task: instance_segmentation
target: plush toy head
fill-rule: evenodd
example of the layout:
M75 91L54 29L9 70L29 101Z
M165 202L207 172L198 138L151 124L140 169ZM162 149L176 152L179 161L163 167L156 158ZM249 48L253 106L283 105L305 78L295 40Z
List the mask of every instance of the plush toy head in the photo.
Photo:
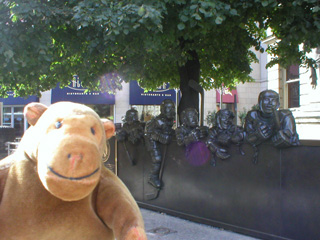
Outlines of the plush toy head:
M106 144L106 138L110 138L113 134L115 129L111 121L102 122L97 114L90 108L84 105L68 102L60 102L52 105L49 108L42 104L38 103L31 103L26 106L24 112L26 118L31 126L26 132L21 141L21 146L26 154L33 160L37 162L37 169L39 177L44 187L53 195L65 201L74 201L79 200L89 195L96 186L99 181L102 164L102 156L105 150Z

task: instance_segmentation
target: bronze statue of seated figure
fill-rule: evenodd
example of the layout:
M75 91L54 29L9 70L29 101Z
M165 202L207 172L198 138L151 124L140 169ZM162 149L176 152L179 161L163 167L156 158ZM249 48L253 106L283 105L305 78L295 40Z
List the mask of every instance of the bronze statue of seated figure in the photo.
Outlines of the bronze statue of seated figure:
M123 127L119 130L117 131L116 136L117 140L119 141L123 141L127 140L129 141L133 144L137 143L139 140L143 138L144 134L144 130L143 125L138 119L138 111L134 109L131 109L126 112L126 117L125 115Z
M242 155L244 154L241 148L241 144L243 143L245 134L242 128L237 126L233 124L234 114L230 111L226 109L218 111L215 118L215 122L214 127L210 128L208 138L206 143L213 155L212 162L211 160L211 165L215 166L216 162L216 157L217 157L223 160L230 157L230 155L227 151L227 149L231 144L235 144L239 146L239 150Z
M196 109L192 108L186 108L180 115L180 119L182 124L175 130L177 140L177 144L180 146L184 145L187 146L192 143L195 142L199 141L207 137L208 133L208 128L204 126L199 127L198 113Z
M290 110L277 110L280 105L279 98L279 94L272 90L265 90L260 93L258 101L259 103L259 109L250 111L248 113L245 120L245 130L247 134L246 139L255 149L254 162L257 162L258 152L257 145L271 139L274 146L280 148L300 145L298 134L297 135L295 120Z

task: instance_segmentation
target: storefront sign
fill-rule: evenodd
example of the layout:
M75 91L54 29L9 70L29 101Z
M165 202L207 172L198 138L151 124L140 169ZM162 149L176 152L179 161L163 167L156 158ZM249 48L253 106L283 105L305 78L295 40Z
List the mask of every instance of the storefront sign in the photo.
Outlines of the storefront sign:
M68 86L62 89L58 85L56 88L52 89L51 102L52 103L58 102L61 101L70 101L78 103L87 104L109 104L111 105L115 104L115 96L107 93L97 92L99 91L86 91L87 89L82 87L80 80L76 79L74 79Z
M144 89L139 86L137 82L138 81L130 81L130 99L129 104L132 105L160 105L162 101L166 99L170 99L175 102L176 100L176 91L173 89L169 89L169 84L165 84L157 89L156 91L152 91L144 92Z
M27 105L28 103L35 102L39 102L39 98L36 96L31 96L27 98L17 97L15 97L13 92L8 92L8 98L0 98L0 102L2 102L4 106L5 105Z
M238 97L237 90L231 90L231 91L228 89L224 89L223 92L222 99L222 103L233 103L235 102L234 99L236 95L236 100L238 104ZM216 90L216 102L219 103L220 103L220 90Z

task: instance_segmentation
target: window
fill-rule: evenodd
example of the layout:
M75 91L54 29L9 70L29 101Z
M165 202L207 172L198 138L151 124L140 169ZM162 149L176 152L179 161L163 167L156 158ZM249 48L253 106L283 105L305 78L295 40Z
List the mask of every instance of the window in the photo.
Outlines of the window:
M288 98L287 100L288 102L288 108L300 107L300 90L299 71L299 65L292 65L286 69L286 75L287 95Z
M24 131L26 128L26 124L24 120L23 110L23 106L4 106L3 109L3 125L15 128L15 133L16 137L20 137L23 135Z
M160 113L160 105L132 105L132 107L138 111L139 117L141 122L146 122L159 115Z

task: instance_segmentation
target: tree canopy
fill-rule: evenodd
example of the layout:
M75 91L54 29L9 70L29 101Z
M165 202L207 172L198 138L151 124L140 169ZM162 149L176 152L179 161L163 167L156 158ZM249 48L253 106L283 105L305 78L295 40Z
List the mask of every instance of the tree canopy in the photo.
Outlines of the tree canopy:
M264 52L260 41L266 37L266 29L271 28L278 42L267 50L275 57L269 65L278 64L285 66L294 62L310 66L316 66L316 60L307 58L306 54L320 45L320 6L318 0L174 0L111 0L72 0L68 1L50 0L0 0L0 72L1 96L10 90L21 96L36 94L54 87L59 82L66 86L74 75L78 75L83 85L91 89L101 86L103 91L112 91L118 87L119 80L138 80L140 85L150 89L155 88L165 82L169 82L171 87L181 87L181 68L199 65L198 82L206 89L217 88L222 85L231 86L240 82L250 81L251 63L258 60L251 48ZM304 48L297 47L304 42Z

